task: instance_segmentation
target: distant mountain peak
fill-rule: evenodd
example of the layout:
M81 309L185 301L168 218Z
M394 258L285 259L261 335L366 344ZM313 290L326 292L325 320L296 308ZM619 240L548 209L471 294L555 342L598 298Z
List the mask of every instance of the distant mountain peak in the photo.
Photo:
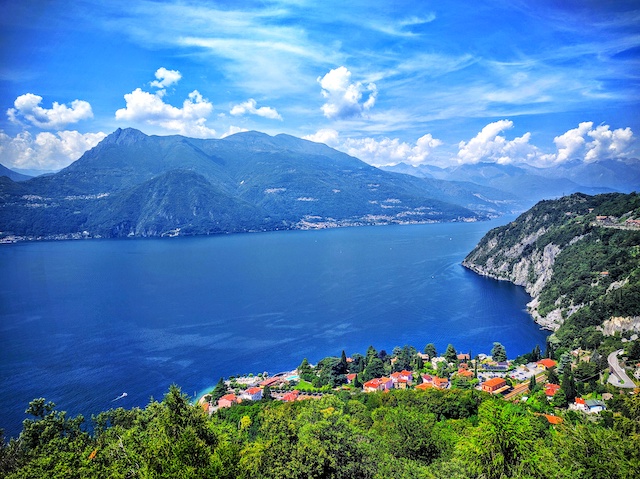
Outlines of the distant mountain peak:
M106 137L102 143L111 144L130 145L147 137L148 136L139 130L132 128L119 128Z

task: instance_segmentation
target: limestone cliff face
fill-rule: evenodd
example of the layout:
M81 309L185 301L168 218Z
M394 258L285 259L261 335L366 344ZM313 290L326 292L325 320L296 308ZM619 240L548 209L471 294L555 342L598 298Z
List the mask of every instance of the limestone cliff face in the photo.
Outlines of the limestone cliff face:
M620 331L640 331L640 301L636 300L640 285L640 232L622 232L619 226L640 215L640 200L637 195L600 195L595 197L579 194L575 194L561 199L541 202L509 224L489 231L462 264L478 274L523 286L533 299L527 306L534 320L543 328L556 331L570 318L572 331L594 326L605 335Z
M556 330L562 322L562 315L560 311L543 317L537 312L538 303L537 299L544 287L553 276L553 267L556 258L562 250L558 245L550 243L537 248L537 240L547 232L547 228L541 227L532 233L525 235L508 248L504 249L500 240L500 232L495 230L487 234L495 233L484 243L479 244L467 257L463 262L464 266L479 274L499 280L505 280L524 287L527 292L533 299L528 305L528 309L536 322L546 329Z

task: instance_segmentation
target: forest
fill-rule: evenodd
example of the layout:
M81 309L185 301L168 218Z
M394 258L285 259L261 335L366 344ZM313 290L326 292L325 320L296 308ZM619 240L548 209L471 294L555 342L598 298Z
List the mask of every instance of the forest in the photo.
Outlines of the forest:
M617 395L609 403L610 409L595 417L572 411L562 412L562 423L554 425L527 403L512 403L475 390L400 390L368 394L340 391L315 399L285 403L271 400L247 401L209 416L174 385L160 402L152 400L145 408L107 410L86 421L82 416L70 417L42 398L30 402L20 437L3 443L0 452L0 476L8 478L419 478L635 478L640 468L640 395Z

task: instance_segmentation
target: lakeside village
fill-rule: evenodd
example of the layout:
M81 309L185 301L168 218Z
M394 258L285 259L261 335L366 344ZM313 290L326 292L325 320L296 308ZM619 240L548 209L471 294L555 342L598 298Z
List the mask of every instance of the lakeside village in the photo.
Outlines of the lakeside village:
M537 413L545 416L552 425L562 422L562 418L554 413L561 409L592 414L606 411L608 401L614 400L622 394L640 394L640 341L635 334L625 341L625 348L613 351L605 356L602 352L578 349L562 353L557 361L549 358L548 350L543 356L539 347L510 361L502 344L495 342L490 355L480 354L472 358L470 353L458 353L451 343L443 355L439 355L431 342L420 353L412 346L396 347L391 354L369 347L366 355L355 354L348 358L343 350L341 357L326 357L313 366L305 358L296 370L270 375L266 373L221 379L213 390L196 401L210 415L219 410L249 401L272 400L287 402L321 398L325 394L388 392L392 389L474 389L512 401L528 403Z

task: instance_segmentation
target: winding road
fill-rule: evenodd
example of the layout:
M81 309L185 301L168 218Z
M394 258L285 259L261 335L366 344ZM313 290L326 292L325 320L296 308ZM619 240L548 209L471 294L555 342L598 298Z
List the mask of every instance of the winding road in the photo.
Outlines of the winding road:
M611 373L609 377L608 382L617 387L626 388L636 388L635 384L628 376L624 370L620 366L618 361L617 356L624 351L621 349L613 352L608 355L608 362Z

